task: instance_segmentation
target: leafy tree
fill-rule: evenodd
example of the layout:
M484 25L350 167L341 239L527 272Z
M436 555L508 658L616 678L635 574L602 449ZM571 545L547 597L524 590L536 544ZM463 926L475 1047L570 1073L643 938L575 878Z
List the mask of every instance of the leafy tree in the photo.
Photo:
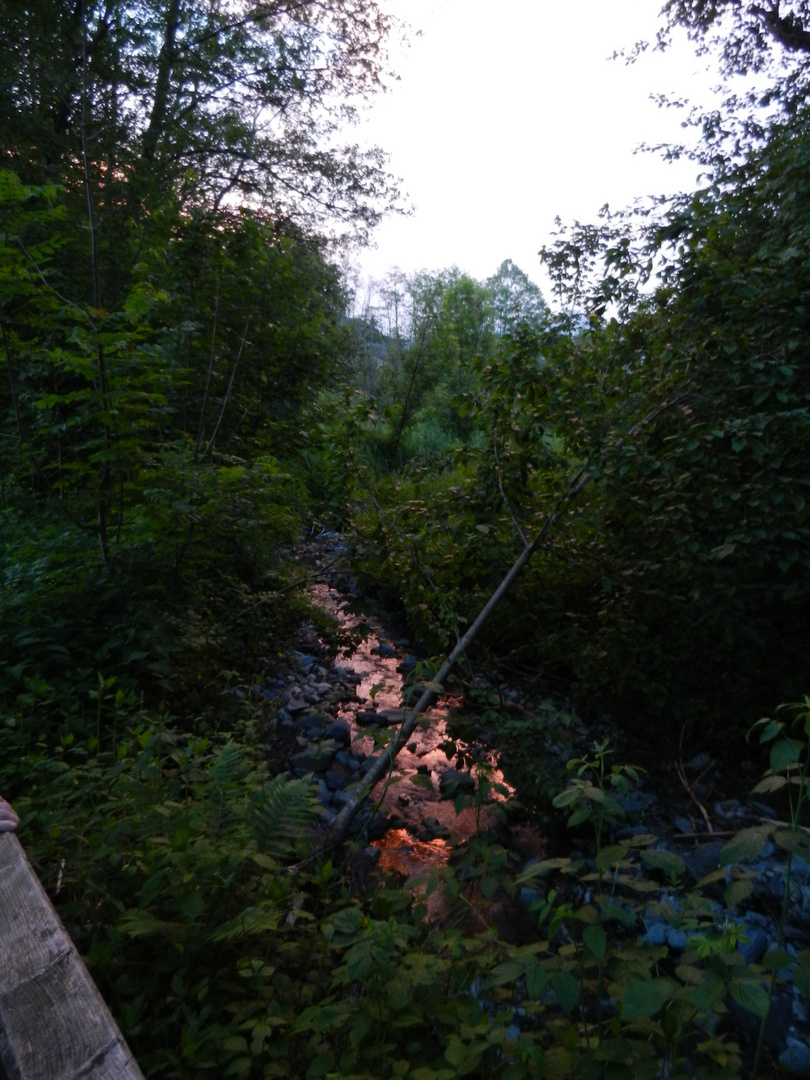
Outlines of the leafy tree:
M547 319L548 310L540 290L518 266L508 259L503 261L495 274L487 280L486 284L490 297L495 333L501 335L511 332L519 325L526 324L536 327Z
M88 182L105 208L99 226L112 233L140 210L141 202L175 196L183 206L217 207L227 198L250 201L278 216L309 225L340 221L371 227L393 195L379 152L339 145L332 136L356 115L356 102L380 88L386 73L384 43L393 23L372 0L326 3L193 3L188 0L146 0L133 4L40 0L35 5L0 4L0 63L6 76L0 89L0 148L6 166L16 169L25 183L68 181L72 189Z

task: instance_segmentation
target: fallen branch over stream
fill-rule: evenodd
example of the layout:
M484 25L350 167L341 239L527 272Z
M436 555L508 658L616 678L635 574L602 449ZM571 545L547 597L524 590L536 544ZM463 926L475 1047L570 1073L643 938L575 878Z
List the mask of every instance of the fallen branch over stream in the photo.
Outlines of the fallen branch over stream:
M432 685L441 687L459 659L471 645L484 625L539 546L568 506L601 470L608 456L603 453L596 465L583 467L572 480L538 534L530 543L526 543L521 553L467 631L459 640L435 676ZM354 817L376 784L389 773L398 754L407 743L417 726L420 718L436 696L436 689L425 688L416 704L407 714L397 733L381 753L335 819L327 836L327 842L341 843L345 840ZM631 429L627 437L619 440L610 448L614 451L620 449L628 439L648 425L664 411L678 403L688 395L684 392L653 410Z

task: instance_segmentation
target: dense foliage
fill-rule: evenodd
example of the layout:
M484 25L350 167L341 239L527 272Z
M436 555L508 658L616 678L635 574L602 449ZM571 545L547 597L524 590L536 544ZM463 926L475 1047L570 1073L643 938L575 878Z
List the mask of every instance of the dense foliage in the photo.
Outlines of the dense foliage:
M810 388L805 354L810 308L810 120L805 103L806 5L668 2L659 45L679 26L708 47L722 29L724 72L753 71L769 80L727 119L703 116L705 187L641 213L570 226L544 252L554 307L509 259L485 282L456 270L388 277L368 303L355 302L333 261L336 237L360 238L398 198L380 154L338 140L362 99L385 83L388 19L372 0L277 2L0 3L0 351L5 376L0 394L0 789L21 811L26 846L148 1076L379 1077L449 1080L457 1076L732 1076L761 1070L767 1017L779 981L810 994L810 955L782 948L792 860L810 861L801 819L808 790L810 703L796 708L796 724L757 718L807 690ZM757 793L788 792L789 821L743 831L720 852L724 867L756 858L768 842L786 852L785 902L777 945L756 965L742 960L736 912L751 884L720 871L694 890L683 887L684 862L647 835L618 832L634 768L609 762L605 743L570 763L570 784L556 789L542 749L567 723L559 714L518 719L486 700L486 723L519 745L524 806L567 811L571 827L592 829L593 864L563 857L523 869L492 834L459 845L427 889L443 891L447 917L430 924L413 893L371 881L356 854L318 849L320 810L308 781L273 775L274 711L244 693L286 648L304 610L288 555L313 520L347 530L354 575L388 593L428 655L453 645L524 547L543 534L532 563L481 638L478 657L654 737L662 755L680 739L735 745L752 723L771 765ZM507 944L492 912L534 888L528 940ZM731 1002L761 1021L759 1041L746 1055L717 1022ZM650 913L666 921L679 946L643 940ZM479 761L476 812L493 789Z

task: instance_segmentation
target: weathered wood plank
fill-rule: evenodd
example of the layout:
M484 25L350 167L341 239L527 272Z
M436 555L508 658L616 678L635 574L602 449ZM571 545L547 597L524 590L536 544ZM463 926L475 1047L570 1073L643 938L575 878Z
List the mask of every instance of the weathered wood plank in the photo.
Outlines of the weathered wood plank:
M144 1079L107 1008L14 834L4 833L0 835L0 1075L9 1080L135 1080Z

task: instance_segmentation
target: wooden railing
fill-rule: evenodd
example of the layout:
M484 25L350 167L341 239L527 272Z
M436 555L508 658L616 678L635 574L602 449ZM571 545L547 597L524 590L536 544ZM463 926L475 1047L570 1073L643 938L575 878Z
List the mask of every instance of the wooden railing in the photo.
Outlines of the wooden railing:
M0 1080L120 1080L143 1080L142 1074L97 989L34 872L17 837L12 833L0 833Z

